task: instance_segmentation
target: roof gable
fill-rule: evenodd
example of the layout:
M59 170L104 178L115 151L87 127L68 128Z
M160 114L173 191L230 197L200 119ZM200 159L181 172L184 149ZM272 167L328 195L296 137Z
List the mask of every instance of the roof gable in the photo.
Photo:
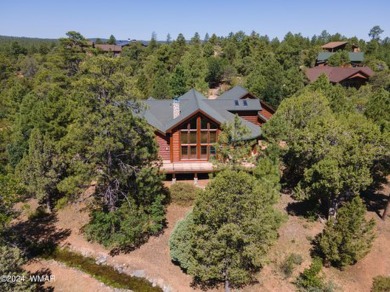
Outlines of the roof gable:
M202 114L214 121L219 125L226 122L233 121L235 115L228 111L241 110L248 110L257 111L262 108L258 99L252 100L240 100L237 107L234 100L209 100L200 93L193 89L192 89L178 98L180 106L180 114L175 118L173 118L173 111L172 100L159 100L150 98L144 102L146 106L145 110L140 113L148 122L152 126L162 133L167 133L187 120L197 114ZM251 130L251 135L247 139L258 137L261 133L259 127L243 119L240 120Z
M323 49L332 49L342 46L346 45L349 42L343 41L336 41L334 42L330 42L322 46Z
M99 49L105 52L120 52L122 51L122 47L118 45L102 44L94 44L95 48Z
M220 96L216 99L230 99L230 100L246 98L246 97L251 98L256 98L244 88L238 85L225 92Z
M318 66L320 67L309 68L306 70L306 74L310 82L314 82L321 74L325 74L328 78L330 82L334 83L338 83L355 75L359 74L363 75L367 79L373 75L373 71L368 67L356 67L346 68L338 67L322 66Z

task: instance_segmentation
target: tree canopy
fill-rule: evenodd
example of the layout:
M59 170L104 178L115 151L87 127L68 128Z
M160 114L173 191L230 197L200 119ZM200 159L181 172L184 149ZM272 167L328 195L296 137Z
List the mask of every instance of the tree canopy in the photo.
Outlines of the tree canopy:
M223 282L227 288L231 285L236 286L247 284L252 280L253 273L258 270L264 265L267 252L277 237L277 231L282 221L281 215L272 208L278 199L278 193L272 191L273 187L265 180L259 180L247 173L225 170L217 175L208 185L205 191L198 195L192 213L188 215L184 221L178 223L170 240L170 246L172 259L180 264L190 275L194 276L195 281L211 285Z

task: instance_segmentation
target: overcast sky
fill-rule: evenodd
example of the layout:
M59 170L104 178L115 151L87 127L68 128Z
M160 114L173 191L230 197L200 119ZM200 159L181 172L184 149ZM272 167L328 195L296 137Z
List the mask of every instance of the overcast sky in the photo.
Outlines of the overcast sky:
M123 0L17 0L13 1L0 0L0 35L51 38L63 37L67 31L74 30L89 38L95 37L108 38L112 33L118 40L135 39L149 40L154 31L158 40L165 40L168 33L175 39L180 32L189 40L197 31L203 38L206 33L226 36L230 32L236 32L242 30L249 35L253 30L263 35L267 34L270 38L277 37L281 40L287 32L300 33L305 36L319 35L324 29L333 34L337 32L348 37L356 36L363 39L368 40L368 32L373 26L378 25L384 30L382 37L390 36L390 0L357 0L353 1L341 0L327 0L323 1L311 0L292 0L288 1L276 0L261 1L251 0L207 0L188 1L158 0L127 1Z

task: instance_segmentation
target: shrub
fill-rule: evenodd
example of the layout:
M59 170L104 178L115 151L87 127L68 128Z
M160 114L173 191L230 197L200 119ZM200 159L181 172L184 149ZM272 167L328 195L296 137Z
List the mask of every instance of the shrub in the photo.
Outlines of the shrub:
M373 286L371 290L373 292L385 292L390 291L390 277L380 276L378 276L373 279Z
M137 247L146 242L149 236L158 234L164 226L165 222L165 209L161 202L164 198L161 196L156 196L155 201L149 206L137 206L134 200L128 199L128 202L124 204L119 208L112 212L105 212L101 210L96 210L91 213L91 220L84 228L85 235L88 240L98 242L102 244L106 247L115 248L128 248Z
M20 267L26 262L22 254L22 251L18 248L0 244L0 270L2 274L2 281L0 281L0 291L6 292L23 291L37 291L37 284L27 280L29 278L29 274ZM26 281L21 280L24 278Z
M30 214L29 214L28 218L29 220L33 220L43 218L49 215L46 211L44 207L43 206L39 206L35 211Z
M190 250L191 246L189 243L192 238L192 232L193 220L192 211L182 220L181 220L176 224L174 229L170 237L169 242L170 253L172 261L177 264L186 272L190 266L194 265Z
M366 210L360 197L356 197L351 201L340 208L337 216L337 220L332 219L328 221L324 230L317 239L317 246L319 250L323 255L326 262L329 262L338 267L343 268L344 266L353 264L366 255L369 251L375 236L374 231L375 222L373 220L367 221L365 217Z
M170 187L171 198L172 202L182 206L191 206L193 203L199 190L198 189L195 185L187 183L181 182L177 182Z
M289 278L292 274L294 270L295 265L299 265L302 263L302 259L301 255L295 254L296 253L291 253L284 261L280 266L281 270L285 276L285 278Z
M309 268L306 269L301 273L296 282L296 284L299 288L303 288L307 290L321 289L325 286L324 283L323 278L318 274L321 272L322 268L322 259L318 257L315 257L312 262L312 263Z
M60 210L66 207L68 203L69 199L68 201L68 197L63 197L59 199L56 203L55 208L56 210Z

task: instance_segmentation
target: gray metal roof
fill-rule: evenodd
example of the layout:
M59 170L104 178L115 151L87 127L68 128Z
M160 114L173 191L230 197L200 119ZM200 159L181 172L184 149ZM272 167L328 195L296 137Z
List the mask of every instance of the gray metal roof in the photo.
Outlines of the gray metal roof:
M364 53L362 52L349 52L349 58L351 62L363 62L364 60ZM332 52L320 52L317 57L317 61L322 62L327 61L331 55L332 56L334 53Z
M219 95L218 99L239 99L249 93L246 89L240 86L236 86L231 89L225 92L220 96Z
M163 134L168 132L194 114L200 112L208 116L219 124L233 121L235 115L229 111L251 110L254 111L258 111L262 108L258 99L246 100L246 105L244 104L244 100L239 100L239 104L237 106L234 100L220 100L218 99L214 100L208 99L194 89L192 89L178 98L180 105L180 115L174 119L173 116L173 108L172 106L173 100L159 100L151 98L145 101L146 108L139 114L149 121L147 122ZM251 131L250 136L244 139L252 139L260 136L261 132L260 127L248 121L241 119L243 124L247 126Z

